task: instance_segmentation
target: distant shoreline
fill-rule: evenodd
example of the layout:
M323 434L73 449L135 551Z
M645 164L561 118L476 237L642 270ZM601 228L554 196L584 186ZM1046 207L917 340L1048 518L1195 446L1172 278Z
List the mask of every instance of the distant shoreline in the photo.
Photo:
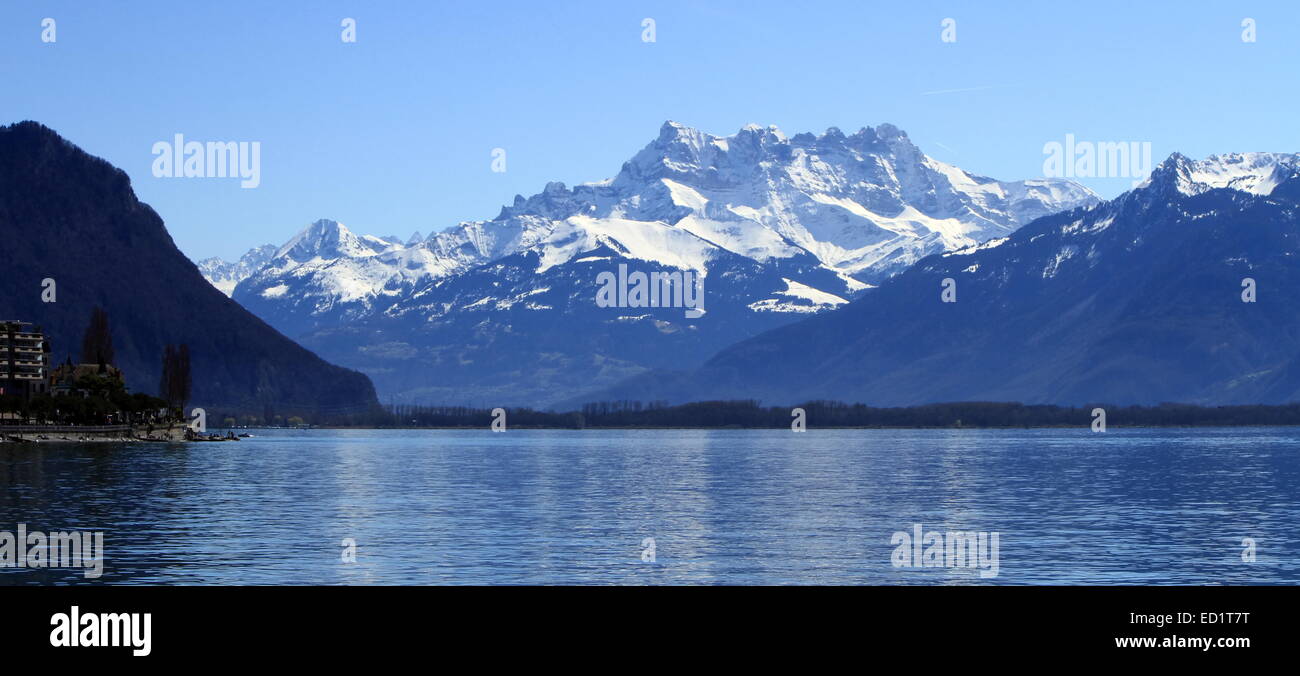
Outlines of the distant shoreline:
M525 408L483 408L453 406L394 405L384 408L382 415L342 420L319 419L307 421L317 426L348 428L445 429L492 427L550 429L829 429L996 429L1144 427L1239 427L1300 426L1300 404L1207 406L1172 403L1146 406L1093 403L1075 406L1005 402L953 402L895 407L883 407L833 401L815 401L783 406L766 406L755 400L722 400L670 405L665 402L617 401L592 402L567 412L541 411Z
M163 438L156 429L153 439L96 433L87 433L72 438L71 433L38 435L30 432L20 434L9 434L0 429L0 447L40 444L111 443L125 444L136 443L196 443L185 440L182 428ZM519 425L508 427L506 431L560 431L583 432L610 431L789 431L788 427L697 426L591 426L582 428L558 426ZM915 430L958 431L1023 430L1074 429L1092 434L1089 425L970 426L808 426L806 431L827 430ZM253 427L211 428L208 432L256 430L281 431L342 430L365 431L490 431L490 425L464 426L446 426L372 427L323 425L301 428L271 427ZM1278 427L1297 428L1300 424L1205 424L1134 425L1108 425L1108 430L1175 429L1244 429Z
M731 431L770 430L789 430L789 427L748 427L732 425L726 426L593 426L583 427L510 425L509 430L564 430L577 432L611 430L708 430ZM1075 425L1054 425L994 426L982 426L964 425L959 427L949 426L832 426L828 425L816 426L811 425L806 429L865 430L980 430L1047 429L1089 429L1089 424ZM1215 428L1233 429L1238 428L1300 427L1300 423L1276 424L1242 424L1238 425L1207 423L1203 424L1136 425L1108 425L1108 429L1161 429L1182 428L1186 429ZM323 425L299 429L358 430L372 431L383 430L475 430L488 429L490 425L474 426L423 426L391 427L327 426ZM294 429L290 428L262 428L251 427L234 429Z

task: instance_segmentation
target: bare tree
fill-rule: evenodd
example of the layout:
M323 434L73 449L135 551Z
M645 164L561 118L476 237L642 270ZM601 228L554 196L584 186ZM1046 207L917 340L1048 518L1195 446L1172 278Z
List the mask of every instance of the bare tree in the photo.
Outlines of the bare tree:
M184 409L191 396L192 386L190 351L187 344L181 344L177 353L177 366L176 371L177 395L181 408Z
M184 409L191 395L192 387L190 352L187 344L183 344L178 347L169 344L165 346L159 388L159 396L167 401L170 407Z
M174 377L174 373L176 365L176 349L169 344L165 346L162 361L162 369L159 383L158 396L166 401L169 407L174 407L175 403L173 387Z
M95 307L92 311L90 322L83 336L81 363L94 364L113 364L115 360L115 355L110 331L108 315L101 307Z

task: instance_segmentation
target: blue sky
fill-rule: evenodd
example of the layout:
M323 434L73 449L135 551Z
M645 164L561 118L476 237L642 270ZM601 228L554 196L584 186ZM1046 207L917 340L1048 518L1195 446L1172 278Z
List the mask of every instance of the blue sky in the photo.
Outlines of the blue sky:
M821 2L373 2L0 2L0 122L36 119L129 173L139 196L159 211L180 248L191 257L236 257L253 245L282 242L317 217L337 218L357 232L398 235L440 230L459 221L493 217L516 193L533 194L553 179L571 184L610 177L671 118L715 134L731 134L747 123L776 124L787 133L896 123L928 154L976 173L1009 180L1043 175L1043 145L1071 134L1083 141L1150 141L1155 163L1175 150L1193 157L1236 150L1298 151L1300 2ZM242 190L237 180L154 178L151 148L179 132L192 140L261 142L261 186ZM1083 179L1107 198L1128 188L1130 178ZM342 43L340 22L347 16L357 20L357 43ZM491 172L492 148L507 150L507 172ZM56 43L41 42L41 20L56 19ZM940 40L943 19L956 19L956 43ZM1257 42L1242 42L1244 17L1256 20ZM656 20L656 42L642 42L642 19Z

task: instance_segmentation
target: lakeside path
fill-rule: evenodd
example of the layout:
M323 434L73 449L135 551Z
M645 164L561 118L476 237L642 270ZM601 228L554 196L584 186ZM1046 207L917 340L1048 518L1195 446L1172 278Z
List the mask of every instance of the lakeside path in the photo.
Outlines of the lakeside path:
M179 423L173 423L165 426L129 426L125 425L109 426L0 426L0 444L21 443L122 443L136 441L169 442L185 442L186 425Z

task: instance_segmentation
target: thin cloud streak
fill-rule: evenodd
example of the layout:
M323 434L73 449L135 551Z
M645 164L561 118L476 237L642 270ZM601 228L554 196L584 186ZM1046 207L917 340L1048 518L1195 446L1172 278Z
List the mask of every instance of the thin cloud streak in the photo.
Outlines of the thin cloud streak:
M943 94L985 90L997 88L998 86L990 85L988 86L982 86L974 87L939 90L923 92L919 95L924 96Z

